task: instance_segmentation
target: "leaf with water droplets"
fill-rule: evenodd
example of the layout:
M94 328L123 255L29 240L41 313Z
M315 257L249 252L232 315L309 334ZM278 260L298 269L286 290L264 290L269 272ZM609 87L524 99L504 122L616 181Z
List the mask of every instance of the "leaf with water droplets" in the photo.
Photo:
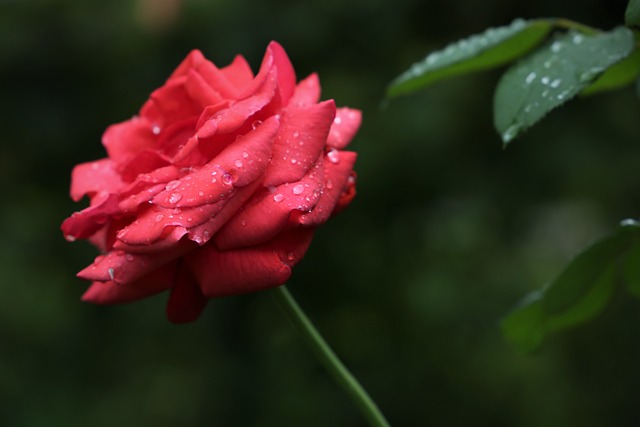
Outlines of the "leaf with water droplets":
M421 61L416 63L408 70L393 81L387 91L387 96L395 96L414 92L443 79L499 66L509 62L522 56L540 43L553 27L550 20L535 20L527 21L520 19L514 21L511 25L488 29L484 32L459 41L448 46L444 49L430 54Z
M598 78L594 83L582 90L581 95L591 95L607 91L618 89L631 84L637 79L640 74L640 49L635 49L628 57L622 60L611 67Z
M627 6L625 14L625 23L630 26L640 26L640 0L630 0Z
M597 241L575 257L552 283L543 290L530 295L521 302L502 322L503 334L508 341L525 351L531 351L541 344L546 334L579 325L597 316L611 300L616 288L620 262L624 260L627 268L625 274L628 280L631 273L640 282L640 252L638 246L640 239L640 227L636 221L623 221L616 232ZM630 263L631 256L637 261L634 265Z
M558 36L510 68L503 76L498 84L494 98L494 123L505 144L511 141L542 118L549 112L572 98L613 65L625 58L632 52L634 41L633 33L626 27L618 27L610 32L587 35L572 31Z

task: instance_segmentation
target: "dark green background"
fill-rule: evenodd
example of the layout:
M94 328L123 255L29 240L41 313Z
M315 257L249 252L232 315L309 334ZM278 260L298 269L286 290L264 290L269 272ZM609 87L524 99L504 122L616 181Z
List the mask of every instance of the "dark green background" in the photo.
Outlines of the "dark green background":
M331 344L367 388L394 426L637 426L640 422L640 313L638 301L621 292L606 313L590 325L551 338L536 355L520 355L501 340L498 321L521 296L551 280L576 250L614 227L623 218L640 216L640 104L632 89L573 102L558 110L504 151L491 125L492 93L499 71L447 81L422 93L384 104L385 84L426 53L460 37L522 17L564 16L608 30L622 21L626 1L590 0L519 2L510 1L328 0L245 2L239 0L183 1L168 20L153 12L160 2L0 0L0 309L0 426L365 426L359 414L291 330L268 293L214 300L197 323L175 327L164 318L165 295L124 306L98 307L78 301L87 284L73 276L97 254L86 242L66 243L58 229L61 221L80 206L67 198L72 165L105 156L99 139L106 126L134 115L151 91L160 85L191 48L198 48L220 66L241 52L256 68L269 41L275 38L288 50L300 77L319 71L325 97L364 111L363 127L351 147L358 151L359 193L351 207L320 230L305 260L296 269L289 287Z

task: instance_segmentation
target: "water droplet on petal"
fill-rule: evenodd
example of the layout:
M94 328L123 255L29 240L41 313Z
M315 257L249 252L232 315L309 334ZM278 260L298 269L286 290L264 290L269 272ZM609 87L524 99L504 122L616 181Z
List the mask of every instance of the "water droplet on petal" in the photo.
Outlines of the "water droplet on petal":
M289 261L293 261L295 258L295 254L294 252L290 252L287 254L287 258Z
M299 133L298 131L294 131L293 136L294 138L298 138L299 137Z
M243 152L242 155L243 158L248 158L249 156L250 155L246 152Z
M151 130L154 135L159 135L161 132L161 128L157 125L153 125Z
M128 229L123 229L119 231L116 236L118 239L122 239L128 232Z
M181 181L177 180L175 180L170 182L165 186L165 190L168 191L174 190L176 188L181 185Z
M331 163L337 164L340 160L340 155L338 151L333 149L327 153L327 157Z
M175 204L176 203L182 199L182 195L179 193L172 193L169 198L169 203Z
M126 260L130 262L134 260L134 256L132 254L128 253L125 256Z
M228 173L224 173L222 176L222 180L223 184L228 185L230 185L233 181L233 177Z
M241 168L243 165L242 161L238 159L234 163L236 167Z
M252 123L252 129L254 130L262 124L262 121L261 120L257 120Z
M70 235L64 235L65 239L69 242L73 242L77 239L74 236Z
M294 186L292 190L293 194L297 195L301 194L304 190L304 186L300 184L298 185Z
M114 268L110 267L111 268L107 268L109 269L107 270L111 280L114 280L115 275L115 271Z
M247 222L244 218L242 221L241 219L241 224L242 226L246 226Z
M283 201L285 197L281 194L276 194L273 198L275 202L277 202L278 203Z
M162 214L158 214L157 216L156 214L155 220L156 222L160 222L164 219L164 215Z
M331 189L333 188L333 184L331 180L327 180L325 185L327 189Z
M205 196L204 195L204 191L199 191L198 195L201 197Z
M340 125L342 121L341 116L340 118L339 116L334 118L334 122L336 125Z
M210 235L210 232L206 230L203 232L203 236L205 239L209 239Z

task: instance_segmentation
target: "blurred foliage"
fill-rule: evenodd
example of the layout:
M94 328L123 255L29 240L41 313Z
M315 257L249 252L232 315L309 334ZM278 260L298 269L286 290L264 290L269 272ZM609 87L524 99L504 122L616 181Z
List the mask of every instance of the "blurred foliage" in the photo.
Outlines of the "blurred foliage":
M152 1L0 0L0 81L1 87L0 204L0 426L144 425L167 426L362 426L363 420L293 332L267 293L214 300L198 323L175 327L164 318L165 295L126 306L96 307L78 301L86 285L73 275L93 259L95 250L82 242L69 244L60 236L59 223L77 207L67 196L72 165L104 156L99 137L107 126L135 114L153 88L158 87L190 49L199 48L217 64L226 64L240 52L256 67L269 40L279 40L291 56L300 77L319 71L325 97L364 111L364 124L352 147L358 151L359 194L352 206L319 232L305 260L298 266L289 287L330 343L379 404L392 425L483 426L629 426L638 424L640 317L637 300L616 297L597 322L567 334L557 334L536 355L518 355L500 338L499 320L520 297L554 278L574 253L622 218L638 217L639 104L633 89L614 92L565 105L504 152L492 129L489 102L499 71L447 81L421 94L382 105L386 84L426 52L488 27L507 24L517 17L563 16L601 28L613 28L625 14L626 0L512 2L505 0L435 2L411 0L295 1L243 2L227 0Z

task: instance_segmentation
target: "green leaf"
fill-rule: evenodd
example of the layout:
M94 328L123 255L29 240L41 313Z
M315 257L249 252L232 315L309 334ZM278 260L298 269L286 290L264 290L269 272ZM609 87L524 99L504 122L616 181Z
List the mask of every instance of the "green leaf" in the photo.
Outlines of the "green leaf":
M626 250L629 246L629 240L625 234L617 233L599 240L575 257L545 291L542 302L545 312L551 315L558 315L563 313L579 304L602 277L606 276L605 272Z
M640 224L632 220L624 220L621 224L616 233L599 240L574 258L556 280L543 290L528 295L501 323L504 338L523 351L531 351L541 345L547 333L560 331L583 323L598 315L610 301L615 291L619 271L620 261L624 260L626 279L635 279L632 291L640 296Z
M610 32L593 35L587 35L572 31L558 36L510 68L502 77L497 87L494 99L494 123L505 144L507 144L546 115L550 111L572 98L610 67L630 54L634 44L633 34L628 28L618 27Z
M538 291L525 297L501 323L502 332L506 340L516 347L525 352L533 351L541 345L544 339L546 332L544 324L544 313L542 309L541 301L542 293Z
M626 255L624 260L623 271L624 277L628 290L635 296L640 298L640 238L636 238L631 248Z
M414 92L443 79L499 66L520 57L539 44L549 32L552 26L551 22L547 20L539 20L525 21L519 18L510 25L489 29L482 33L459 41L448 46L443 50L432 53L421 61L416 63L408 70L393 81L390 85L387 92L387 96L395 96Z
M628 57L615 64L600 76L594 83L582 90L581 95L591 95L620 88L632 84L640 74L640 49L635 49Z
M627 6L625 14L625 23L630 26L640 26L640 0L630 0Z

